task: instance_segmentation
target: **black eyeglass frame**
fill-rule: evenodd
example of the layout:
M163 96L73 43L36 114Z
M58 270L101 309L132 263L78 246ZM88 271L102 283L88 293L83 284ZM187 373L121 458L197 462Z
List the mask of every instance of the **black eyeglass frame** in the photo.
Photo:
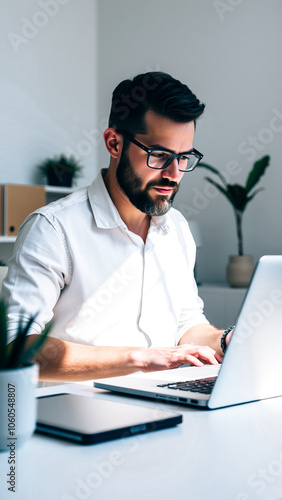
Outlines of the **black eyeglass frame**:
M179 163L181 157L189 154L196 157L197 160L193 166L189 169L179 169L179 171L184 172L190 172L194 170L198 164L202 159L204 155L198 151L194 148L186 152L180 153L176 153L170 149L164 148L149 148L144 145L134 138L124 130L116 130L116 132L124 136L131 142L143 150L147 153L147 167L158 170L162 170L166 168L173 162L176 157ZM172 156L165 163L162 167L153 167L149 165L150 155L155 151L162 151L170 153Z

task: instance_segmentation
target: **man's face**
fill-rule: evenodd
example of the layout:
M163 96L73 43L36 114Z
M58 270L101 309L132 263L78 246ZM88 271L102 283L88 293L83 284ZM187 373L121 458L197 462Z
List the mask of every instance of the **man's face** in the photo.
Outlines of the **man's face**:
M156 170L152 169L147 166L147 153L134 144L130 143L126 151L123 148L116 173L117 180L121 188L129 200L136 208L150 216L159 216L164 214L168 211L179 188L179 184L184 173L179 171L178 164L176 158L165 170ZM177 123L158 115L152 111L148 111L145 116L145 120L147 125L147 130L146 134L137 134L134 138L148 147L153 147L169 149L176 153L187 152L193 147L194 127L194 122L182 123Z

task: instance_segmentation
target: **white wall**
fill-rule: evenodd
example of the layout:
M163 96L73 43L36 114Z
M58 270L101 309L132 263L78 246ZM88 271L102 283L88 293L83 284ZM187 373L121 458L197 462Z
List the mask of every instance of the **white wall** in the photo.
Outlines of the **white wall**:
M254 160L265 154L271 154L271 165L260 185L266 188L249 205L244 217L245 252L253 254L255 260L264 253L281 253L281 196L280 151L282 118L275 120L274 108L282 113L281 23L282 5L280 0L188 0L22 0L1 2L0 17L3 26L0 46L1 66L0 182L30 183L39 181L36 175L36 164L48 156L63 152L75 152L85 166L83 178L78 182L78 186L88 184L101 166L108 165L108 156L103 145L102 132L106 127L112 90L121 80L149 69L167 71L188 84L206 104L205 116L199 121L194 146L204 153L206 161L225 171L230 161L238 161L240 173L233 176L233 182L244 182ZM204 246L198 251L198 275L201 280L224 280L228 255L236 252L235 224L231 207L220 195L212 198L204 180L205 171L199 170L185 176L175 204L187 216L199 222ZM250 140L256 140L256 147L247 145ZM225 6L225 10L217 11L216 5Z
M1 107L0 142L1 146L0 183L9 182L27 183L40 182L36 170L36 164L47 157L62 153L74 153L79 157L84 168L84 177L78 181L78 186L88 184L95 175L97 170L95 150L96 145L85 135L96 129L97 112L96 108L97 54L96 6L95 0L34 0L15 0L11 2L1 2L0 10L1 28L1 77L0 81Z
M231 183L244 183L253 161L265 154L271 154L271 166L259 185L266 188L248 206L244 216L243 227L245 243L245 253L253 254L255 261L261 254L282 252L281 227L281 180L282 98L281 86L282 76L281 57L282 35L281 29L282 5L279 0L224 0L220 2L204 0L103 0L98 3L98 36L99 40L98 69L99 121L104 122L108 115L112 89L120 80L150 69L165 71L187 83L206 105L205 115L198 123L194 146L205 154L205 160L225 172L230 161L236 161L240 172L230 178ZM174 206L181 208L184 214L199 222L204 246L198 251L198 276L201 281L225 280L225 271L228 255L236 253L237 249L234 218L230 204L219 194L212 198L204 178L206 174L202 169L186 175ZM99 147L99 164L104 165L109 162L102 143ZM275 122L275 108L281 114ZM255 141L255 146L248 145L249 141Z

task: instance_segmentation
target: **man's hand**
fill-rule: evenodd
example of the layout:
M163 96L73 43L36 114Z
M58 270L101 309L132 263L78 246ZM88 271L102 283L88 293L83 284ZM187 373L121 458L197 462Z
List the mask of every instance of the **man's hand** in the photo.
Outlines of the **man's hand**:
M199 346L187 342L174 347L153 347L155 348L96 346L78 344L49 337L40 352L35 358L40 367L40 380L60 382L78 381L126 375L139 371L148 372L176 368L187 363L196 366L201 366L205 364L217 364L222 361L221 356L213 349L205 345ZM30 335L27 341L27 345L35 340L36 335Z
M219 364L222 360L221 356L214 350L207 346L198 346L191 344L183 344L175 347L153 348L149 348L142 350L136 350L131 353L132 360L134 365L144 372L149 372L153 371L166 370L179 367L184 364L188 363L195 366L202 366L205 364Z
M224 329L216 329L213 325L207 324L198 324L189 329L185 333L180 340L178 345L193 344L205 346L209 346L216 351L219 356L224 356L221 347L221 338L224 332ZM230 340L234 330L233 328L226 337L226 346L228 346Z

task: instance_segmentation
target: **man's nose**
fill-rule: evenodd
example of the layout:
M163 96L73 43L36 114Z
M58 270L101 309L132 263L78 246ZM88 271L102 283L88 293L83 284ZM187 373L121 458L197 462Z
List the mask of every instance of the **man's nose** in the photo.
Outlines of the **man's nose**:
M182 174L179 170L179 164L177 158L174 158L172 162L164 169L162 171L162 177L165 178L170 179L170 180L178 183L180 180L182 176Z

